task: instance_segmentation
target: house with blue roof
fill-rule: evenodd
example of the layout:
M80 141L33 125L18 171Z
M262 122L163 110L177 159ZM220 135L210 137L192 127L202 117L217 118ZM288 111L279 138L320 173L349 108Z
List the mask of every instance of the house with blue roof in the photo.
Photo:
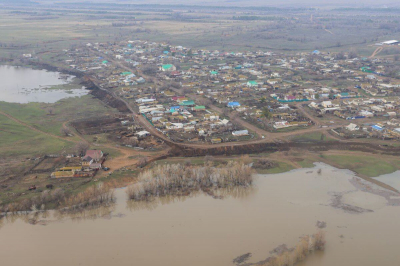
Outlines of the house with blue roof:
M374 125L370 128L372 128L372 130L379 131L379 132L383 131L384 128L380 126L376 125Z
M236 108L241 106L239 102L228 102L227 107L234 108Z

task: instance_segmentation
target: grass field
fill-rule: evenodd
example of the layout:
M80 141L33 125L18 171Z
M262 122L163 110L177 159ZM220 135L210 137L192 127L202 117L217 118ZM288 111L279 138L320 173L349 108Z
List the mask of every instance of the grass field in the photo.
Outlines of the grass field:
M379 156L367 155L356 155L358 156L350 155L324 155L321 157L330 162L335 166L340 168L349 169L355 171L355 172L368 177L376 177L380 175L387 174L400 170L400 160L395 158L390 158L386 157L382 158L378 155Z
M274 167L270 169L256 169L257 173L262 174L275 174L280 173L287 172L291 170L295 169L293 166L284 162L278 162L276 167Z
M40 15L41 8L37 6L35 12L21 8L17 8L0 11L0 32L2 37L0 49L0 56L7 57L14 57L24 53L38 53L45 59L51 59L51 51L68 48L72 45L93 42L117 41L128 38L170 43L200 49L234 51L257 50L270 50L284 52L296 52L300 51L309 52L315 49L334 51L348 51L352 49L362 56L370 56L375 48L373 44L380 40L400 38L400 33L391 31L380 27L382 23L393 23L391 14L379 14L372 16L368 13L358 17L333 11L314 14L315 21L310 21L310 14L301 12L290 12L284 11L273 14L260 12L255 20L235 19L236 11L207 12L207 10L198 10L191 15L183 14L173 10L142 10L138 12L133 8L122 11L116 6L109 6L105 15L104 10L91 6L90 10L81 10L53 7ZM113 23L124 25L116 27Z
M113 109L106 106L100 101L93 98L90 94L82 97L69 98L63 99L55 103L50 104L46 103L38 103L18 104L14 103L0 102L0 110L24 122L41 130L55 135L62 136L60 130L64 122L70 121L76 119L99 116L100 115L111 114L115 112ZM52 114L48 113L51 108Z
M50 138L43 134L34 131L13 121L6 117L0 115L0 126L1 124L0 133L0 156L4 158L10 156L21 156L21 155L29 157L35 155L39 155L57 153L64 150L66 151L71 148L71 143L54 138Z
M333 141L334 139L325 134L318 132L312 132L306 134L296 135L291 138L291 140L296 141Z

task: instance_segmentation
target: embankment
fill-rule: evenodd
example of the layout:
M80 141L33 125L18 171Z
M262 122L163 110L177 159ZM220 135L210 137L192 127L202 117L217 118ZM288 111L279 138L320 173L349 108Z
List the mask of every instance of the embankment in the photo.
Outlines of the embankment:
M119 99L115 97L109 92L98 87L91 79L87 77L83 77L83 80L81 84L86 87L90 91L91 95L92 95L111 107L115 108L120 112L125 113L129 113L130 111L124 102Z
M191 147L179 148L177 144L171 149L170 154L171 156L192 157L210 155L236 155L256 153L266 152L287 151L291 149L301 149L318 152L320 151L337 150L343 150L367 152L377 154L382 154L396 156L400 156L400 147L387 147L375 144L358 142L346 143L338 141L336 142L300 143L278 143L274 142L266 143L248 144L244 143L240 145L236 144L237 145L203 148L197 148Z

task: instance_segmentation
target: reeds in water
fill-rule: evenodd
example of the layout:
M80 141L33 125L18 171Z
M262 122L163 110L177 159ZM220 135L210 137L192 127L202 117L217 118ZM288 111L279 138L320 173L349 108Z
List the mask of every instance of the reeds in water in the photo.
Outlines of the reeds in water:
M46 190L40 193L40 195L17 202L11 203L0 207L0 213L6 213L29 212L44 211L50 206L55 209L68 207L73 209L91 206L98 206L107 203L113 202L115 198L112 185L104 184L100 183L100 184L89 187L85 190L77 194L66 196L64 190L60 188L53 190Z
M114 192L113 188L105 184L101 183L98 185L92 186L88 188L84 191L73 196L68 197L64 202L64 206L68 206L68 208L72 209L83 208L87 207L100 206L104 204L112 203L115 201Z
M251 167L241 162L229 162L225 167L214 167L209 164L205 164L204 166L190 167L180 164L159 165L152 169L146 170L139 175L138 182L128 187L127 193L129 198L136 201L147 201L154 197L162 197L168 195L188 195L192 192L201 190L206 192L216 188L226 188L238 186L249 186L253 183Z
M325 247L325 236L323 231L320 231L315 234L311 235L303 236L295 247L290 249L285 246L287 245L282 245L276 248L272 253L275 253L275 255L267 258L267 259L255 263L251 263L241 264L239 265L246 266L293 266L307 258L311 254L316 251L323 251ZM235 258L234 263L236 259Z

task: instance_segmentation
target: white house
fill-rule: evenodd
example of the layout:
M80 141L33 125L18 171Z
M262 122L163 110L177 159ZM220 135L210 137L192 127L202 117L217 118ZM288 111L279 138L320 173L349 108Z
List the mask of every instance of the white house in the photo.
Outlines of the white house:
M232 134L234 136L244 136L249 135L248 130L241 130L239 131L233 131Z
M334 106L333 105L331 101L324 101L320 104L325 108L329 108Z
M352 123L350 123L347 127L346 125L346 129L350 131L355 131L359 130L359 128L356 124Z

